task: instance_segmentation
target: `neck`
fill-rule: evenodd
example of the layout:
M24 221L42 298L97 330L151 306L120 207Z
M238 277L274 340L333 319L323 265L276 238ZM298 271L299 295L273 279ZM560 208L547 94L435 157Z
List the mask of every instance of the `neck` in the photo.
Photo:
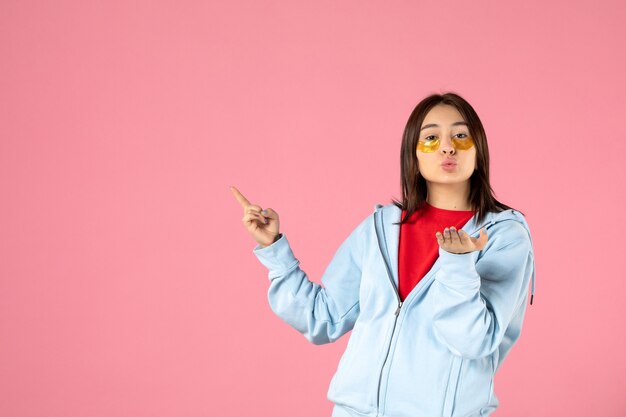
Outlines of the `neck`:
M451 184L429 184L428 187L426 201L433 207L449 210L471 211L472 209L469 199L469 182L463 182L465 183Z

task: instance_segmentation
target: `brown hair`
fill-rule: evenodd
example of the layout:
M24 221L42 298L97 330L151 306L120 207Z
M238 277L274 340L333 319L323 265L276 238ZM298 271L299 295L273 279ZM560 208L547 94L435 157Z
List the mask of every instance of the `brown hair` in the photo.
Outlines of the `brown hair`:
M469 198L472 209L478 213L477 222L482 222L488 212L498 212L512 208L496 200L489 181L489 151L485 132L482 124L477 114L470 104L460 96L452 92L441 94L433 94L423 99L415 108L409 118L404 131L401 148L401 170L402 202L392 199L393 204L406 212L405 216L398 224L406 223L414 212L424 207L426 201L427 191L426 180L420 175L416 151L420 129L427 113L436 105L441 104L454 106L468 124L469 134L473 139L476 149L476 168L470 178L470 194Z

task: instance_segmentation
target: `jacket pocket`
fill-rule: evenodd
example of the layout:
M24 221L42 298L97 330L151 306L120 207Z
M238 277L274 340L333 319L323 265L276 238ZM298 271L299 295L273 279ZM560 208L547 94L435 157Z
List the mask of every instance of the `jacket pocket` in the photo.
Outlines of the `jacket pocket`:
M340 359L334 375L331 381L330 388L332 392L339 392L343 391L344 381L351 375L354 361L355 361L355 351L358 352L358 333L353 332L348 342L346 349Z
M492 402L494 368L493 363L493 356L474 359L464 359L459 378L455 395L453 415L458 415L463 416L478 413L479 410L497 405Z
M451 417L454 410L454 405L456 393L462 366L463 358L455 355L453 355L452 363L451 363L447 386L445 395L442 415L445 417Z

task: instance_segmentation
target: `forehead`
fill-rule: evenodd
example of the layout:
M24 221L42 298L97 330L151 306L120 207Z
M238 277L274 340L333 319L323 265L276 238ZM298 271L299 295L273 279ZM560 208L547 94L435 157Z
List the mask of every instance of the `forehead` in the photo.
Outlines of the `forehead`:
M457 122L463 122L464 120L461 114L454 106L440 104L433 107L426 115L422 124L422 128L429 124L433 124L442 125L447 127Z

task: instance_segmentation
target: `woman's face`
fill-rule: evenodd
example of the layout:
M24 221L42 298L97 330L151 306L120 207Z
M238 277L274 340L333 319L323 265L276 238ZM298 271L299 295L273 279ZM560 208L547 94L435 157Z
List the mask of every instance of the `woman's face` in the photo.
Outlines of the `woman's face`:
M427 114L423 122L419 135L419 140L416 152L420 172L427 182L436 183L461 183L469 180L475 168L476 160L476 148L472 139L469 135L469 129L463 118L454 106L440 104L433 107ZM453 163L445 166L445 161Z

